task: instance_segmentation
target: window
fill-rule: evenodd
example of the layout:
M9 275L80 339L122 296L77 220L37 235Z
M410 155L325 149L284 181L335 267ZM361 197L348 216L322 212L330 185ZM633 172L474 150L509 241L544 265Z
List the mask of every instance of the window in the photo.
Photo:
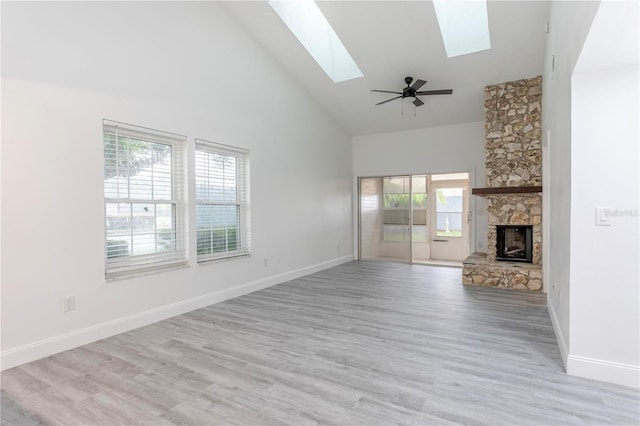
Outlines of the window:
M105 277L110 278L154 271L179 266L186 265L184 203L183 155L186 137L130 125L103 120L104 152L104 193L106 225L106 239L105 252L106 258Z
M464 188L442 188L436 190L436 208L437 222L436 235L444 237L462 237L463 201L463 194Z
M196 139L195 164L197 247L197 258L198 262L248 255L250 242L249 189L249 152L245 150Z

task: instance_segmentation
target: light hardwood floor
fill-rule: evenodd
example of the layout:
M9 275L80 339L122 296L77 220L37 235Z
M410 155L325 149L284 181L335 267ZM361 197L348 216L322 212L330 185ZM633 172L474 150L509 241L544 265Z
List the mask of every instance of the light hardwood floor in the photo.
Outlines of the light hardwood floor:
M594 424L639 425L639 390L565 375L543 295L515 291L462 287L460 269L372 262L352 262L2 372L3 424L18 422L37 424L238 424L242 425L309 424L369 425L396 424L455 424L524 425Z

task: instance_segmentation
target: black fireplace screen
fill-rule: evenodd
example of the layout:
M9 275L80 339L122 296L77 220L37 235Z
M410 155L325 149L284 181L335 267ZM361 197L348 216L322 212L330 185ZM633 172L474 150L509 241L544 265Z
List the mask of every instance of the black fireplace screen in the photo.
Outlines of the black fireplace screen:
M497 225L497 239L496 243L497 252L496 256L497 260L527 262L532 263L532 226L522 225Z

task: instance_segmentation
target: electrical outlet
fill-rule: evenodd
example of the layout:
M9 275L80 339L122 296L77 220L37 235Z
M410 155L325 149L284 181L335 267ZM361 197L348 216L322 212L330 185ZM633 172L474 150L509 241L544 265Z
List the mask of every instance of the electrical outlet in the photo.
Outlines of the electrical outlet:
M264 258L264 267L267 267L268 265L268 258Z
M339 252L341 248L340 244L337 244L337 251Z
M68 297L64 298L64 312L69 312L75 310L75 297L73 296Z

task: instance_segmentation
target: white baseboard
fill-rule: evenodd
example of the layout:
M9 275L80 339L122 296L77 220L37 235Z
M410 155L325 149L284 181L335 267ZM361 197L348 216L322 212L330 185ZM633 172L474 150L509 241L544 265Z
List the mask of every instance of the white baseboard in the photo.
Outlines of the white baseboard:
M607 361L570 354L569 347L560 327L559 322L552 303L548 302L548 309L558 343L559 348L566 372L570 375L602 381L638 388L640 388L640 366Z
M199 296L156 308L78 330L2 351L0 355L0 370L4 370L83 345L185 313L269 287L329 268L353 261L353 254L339 258L275 275L270 276L233 287Z
M560 326L558 318L552 303L548 297L547 302L547 306L550 316L557 341L564 367L566 372L567 369L567 360L569 349L567 342Z
M640 366L607 361L569 354L567 361L567 373L571 375L618 384L631 387L640 388Z

